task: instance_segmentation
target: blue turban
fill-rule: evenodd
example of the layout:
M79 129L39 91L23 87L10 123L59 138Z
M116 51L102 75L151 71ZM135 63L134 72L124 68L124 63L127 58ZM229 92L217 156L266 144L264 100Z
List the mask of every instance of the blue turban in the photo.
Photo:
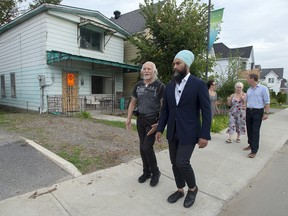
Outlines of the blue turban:
M187 50L181 50L183 51L179 51L174 58L175 59L179 59L185 63L188 67L190 67L194 60L194 55L191 51Z

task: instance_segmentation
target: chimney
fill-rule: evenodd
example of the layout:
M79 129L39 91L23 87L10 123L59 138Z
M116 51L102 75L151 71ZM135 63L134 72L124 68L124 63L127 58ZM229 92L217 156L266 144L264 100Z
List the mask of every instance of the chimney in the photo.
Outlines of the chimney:
M114 12L114 18L117 19L120 17L121 13L121 12L117 10L115 11Z

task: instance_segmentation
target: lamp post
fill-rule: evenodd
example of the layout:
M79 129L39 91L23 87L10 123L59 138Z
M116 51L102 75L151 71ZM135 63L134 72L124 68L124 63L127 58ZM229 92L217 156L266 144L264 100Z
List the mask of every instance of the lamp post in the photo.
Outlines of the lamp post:
M208 20L207 35L207 45L206 60L206 74L205 72L206 82L208 79L208 61L209 57L208 59L209 53L209 48L210 32L210 21L211 5L211 0L209 0L208 7Z

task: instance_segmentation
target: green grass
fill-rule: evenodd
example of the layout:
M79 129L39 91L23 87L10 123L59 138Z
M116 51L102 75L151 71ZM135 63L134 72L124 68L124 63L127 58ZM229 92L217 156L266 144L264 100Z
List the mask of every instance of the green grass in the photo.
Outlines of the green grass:
M98 164L99 162L99 158L97 157L90 158L88 157L84 157L80 154L85 150L81 147L77 146L71 149L70 152L66 152L68 151L63 149L61 151L56 154L73 164L81 173L86 173L89 167L94 164Z
M288 105L281 105L280 107L278 103L271 103L270 106L270 108L280 109L284 109L288 108Z
M83 118L92 119L92 117L91 113L86 111L81 111L83 112L78 113L76 116L80 118Z
M116 127L126 129L126 122L118 121L111 121L107 120L97 119L96 122L99 123L114 127ZM135 130L136 130L136 125L134 124L132 124L132 129Z
M212 123L211 128L211 132L218 133L222 131L223 130L228 127L229 119L228 115L215 115L213 120Z

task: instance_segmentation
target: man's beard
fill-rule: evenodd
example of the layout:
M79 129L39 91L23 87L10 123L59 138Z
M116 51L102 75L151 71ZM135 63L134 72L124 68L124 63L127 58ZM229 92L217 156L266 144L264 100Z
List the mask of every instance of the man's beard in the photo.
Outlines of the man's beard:
M187 74L187 71L185 66L182 70L175 70L174 68L174 72L173 79L176 83L180 84L182 80Z

